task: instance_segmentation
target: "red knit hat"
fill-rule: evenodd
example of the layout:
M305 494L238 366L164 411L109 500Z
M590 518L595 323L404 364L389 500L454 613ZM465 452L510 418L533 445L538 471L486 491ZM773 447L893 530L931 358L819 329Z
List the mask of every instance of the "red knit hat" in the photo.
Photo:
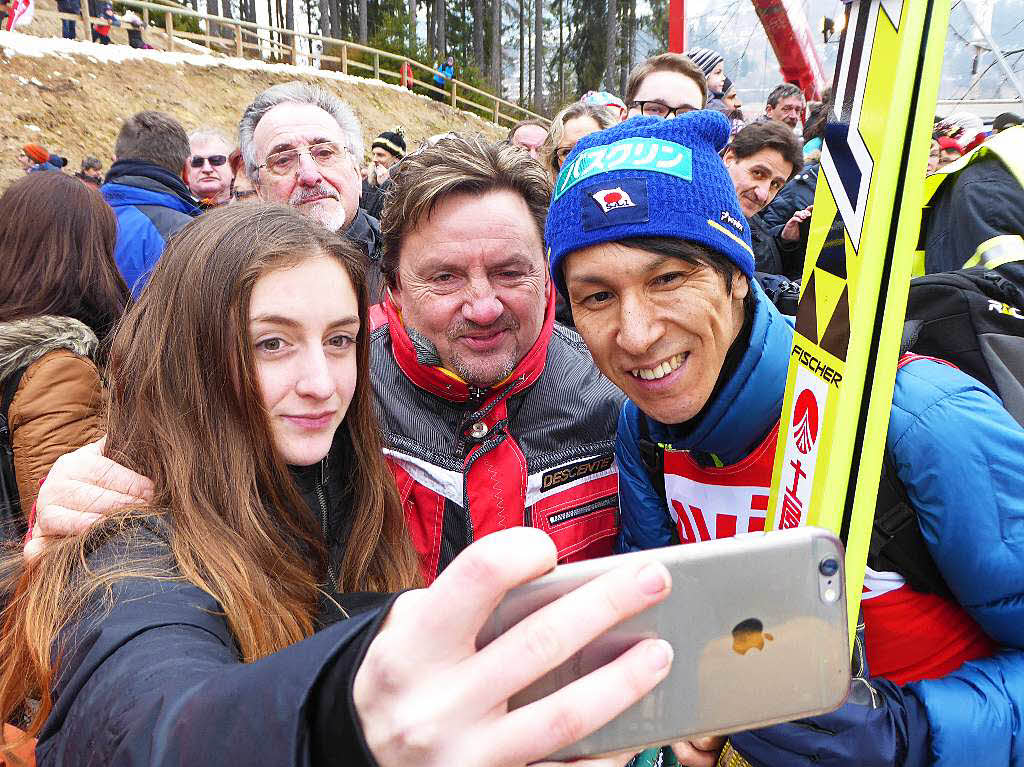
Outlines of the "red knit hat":
M25 154L36 163L46 163L49 159L49 152L43 147L37 144L30 143L23 146L22 149Z

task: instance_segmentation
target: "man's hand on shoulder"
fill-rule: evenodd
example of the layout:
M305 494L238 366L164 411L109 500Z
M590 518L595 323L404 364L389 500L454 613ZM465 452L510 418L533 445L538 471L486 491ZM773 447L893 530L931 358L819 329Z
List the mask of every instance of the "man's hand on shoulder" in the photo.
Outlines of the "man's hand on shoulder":
M82 533L104 515L126 506L149 503L152 499L153 485L149 479L132 471L104 456L105 438L60 457L54 464L40 488L31 536L24 549L24 557L30 561L45 549L49 541Z

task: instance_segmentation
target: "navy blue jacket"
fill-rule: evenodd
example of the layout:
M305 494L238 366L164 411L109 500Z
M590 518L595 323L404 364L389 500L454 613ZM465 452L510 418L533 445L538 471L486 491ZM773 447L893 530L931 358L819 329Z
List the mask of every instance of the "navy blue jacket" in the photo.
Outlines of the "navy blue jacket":
M996 155L989 155L972 162L952 179L946 181L937 193L927 211L922 233L925 246L925 274L961 269L982 243L1002 235L1024 235L1024 188Z
M331 625L306 640L254 662L243 663L217 603L206 593L188 583L137 579L118 582L113 591L113 607L106 613L95 603L92 618L76 624L65 634L68 650L55 691L55 706L40 734L36 752L37 764L116 767L164 767L193 764L282 767L332 764L375 765L358 726L351 691L356 670L386 611L382 606Z
M811 163L795 176L781 189L777 195L759 214L767 227L777 232L786 224L795 212L805 209L814 202L817 180L820 167L819 163Z
M118 233L114 259L133 296L137 297L162 253L167 239L201 212L197 202L180 178L166 170L148 163L128 161L117 161L111 167L101 188L101 192L116 214L118 221Z
M319 631L310 638L251 663L244 663L217 601L187 581L133 578L116 581L109 602L100 594L57 638L65 650L53 690L54 708L41 730L36 752L38 765L117 767L167 767L185 765L304 767L311 765L376 766L362 735L351 696L355 674L395 595L330 593L332 598L353 616L343 620L332 600L323 599L318 617ZM130 555L172 577L177 576L160 522L146 521L101 544L89 557L90 566L99 568ZM321 520L333 561L341 561L347 536L349 500L345 489L343 453L334 453L326 484L319 486L331 511ZM320 466L294 470L299 490L313 509L318 505L315 486Z
M801 280L808 241L809 219L801 227L798 241L788 242L781 238L781 232L795 212L813 205L819 168L817 162L807 166L784 186L773 201L751 219L752 241L758 229L763 230L759 237L766 244L760 247L754 243L758 271L781 275L796 281Z
M983 760L985 764L1024 766L1024 461L1024 433L991 390L958 370L927 359L907 363L897 375L886 445L917 514L923 536L938 567L959 603L1003 649L992 657L971 661L944 678L913 683L902 688L923 703L931 736L926 764L958 766ZM746 457L780 418L793 328L753 283L755 307L749 339L732 374L718 389L695 423L678 428L647 420L651 441L699 453L713 453L728 465ZM661 495L652 484L637 444L642 414L631 401L625 404L620 418L616 451L619 474L621 519L620 551L668 546L673 540L673 525Z

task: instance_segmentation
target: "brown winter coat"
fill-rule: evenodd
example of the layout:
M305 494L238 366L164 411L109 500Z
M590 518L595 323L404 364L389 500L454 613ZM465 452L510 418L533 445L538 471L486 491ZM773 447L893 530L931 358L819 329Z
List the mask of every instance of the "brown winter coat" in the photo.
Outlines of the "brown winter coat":
M83 323L68 317L40 316L0 324L0 382L23 367L24 372L8 411L15 470L22 511L27 518L35 502L39 484L59 456L104 436L103 399L99 374L92 359L98 344L95 334Z

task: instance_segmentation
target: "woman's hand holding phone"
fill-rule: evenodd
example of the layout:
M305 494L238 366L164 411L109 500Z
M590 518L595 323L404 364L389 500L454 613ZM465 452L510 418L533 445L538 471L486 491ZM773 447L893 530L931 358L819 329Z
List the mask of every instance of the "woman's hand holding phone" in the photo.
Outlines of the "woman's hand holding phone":
M354 700L365 738L381 767L415 764L503 767L531 763L589 734L643 697L670 672L672 647L662 639L644 639L614 661L550 695L509 713L507 699L578 651L610 627L665 599L672 587L668 570L658 562L637 560L605 573L534 613L478 651L476 636L508 590L552 570L556 562L556 550L548 535L530 528L515 528L487 536L463 551L429 588L408 592L399 597L366 655L355 679ZM576 764L581 765L625 764L629 754Z

